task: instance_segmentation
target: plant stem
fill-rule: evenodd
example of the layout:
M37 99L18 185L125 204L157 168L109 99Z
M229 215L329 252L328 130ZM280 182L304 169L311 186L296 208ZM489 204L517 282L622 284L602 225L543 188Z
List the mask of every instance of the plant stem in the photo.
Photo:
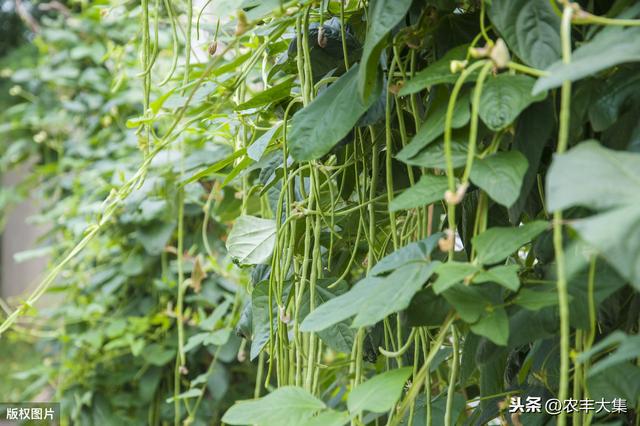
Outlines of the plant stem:
M464 70L457 80L454 86L450 96L445 118L444 137L444 150L446 162L448 183L449 191L455 194L456 188L451 146L453 112L455 107L455 103L465 81L471 73L487 62L483 60L474 63ZM455 220L455 204L449 202L447 210L448 223L450 231L455 234L456 223ZM453 260L454 248L455 244L452 244L449 253L449 260Z
M599 16L590 14L590 13L583 12L582 16L573 19L572 23L578 25L589 25L594 24L608 26L640 26L640 19L618 19Z
M560 402L568 398L570 358L570 335L568 287L566 275L562 228L563 215L561 210L554 211L553 240L556 260L557 276L557 288L559 304L560 322L560 373L558 395ZM561 96L561 104L557 154L565 152L568 144L570 116L571 81L566 81L562 83ZM565 6L563 13L561 33L563 62L567 64L571 62L571 18L574 11L571 7ZM562 410L558 418L558 426L565 426L567 422L567 412Z
M391 426L397 426L401 423L404 416L412 402L418 395L430 371L430 365L438 351L440 350L449 329L454 320L454 318L451 314L444 322L440 328L438 334L434 340L427 356L421 369L414 377L412 384L407 393L402 403L390 423Z
M184 63L185 68L183 78L183 85L185 85L189 82L190 72L191 47L193 12L193 7L192 0L187 0L186 4L187 8L187 25L185 33L185 65Z
M549 73L545 71L534 68L521 64L510 61L507 65L507 67L515 71L517 71L534 76L535 77L540 77L548 75Z
M453 419L451 419L456 385L459 360L459 349L458 334L455 325L451 323L451 332L453 348L453 354L450 371L450 375L447 396L445 413L444 422L445 426L450 426Z
M470 127L469 134L468 151L465 169L462 179L462 185L468 183L475 155L477 140L479 116L480 102L484 82L493 66L492 62L487 62L482 68L478 77L473 94Z

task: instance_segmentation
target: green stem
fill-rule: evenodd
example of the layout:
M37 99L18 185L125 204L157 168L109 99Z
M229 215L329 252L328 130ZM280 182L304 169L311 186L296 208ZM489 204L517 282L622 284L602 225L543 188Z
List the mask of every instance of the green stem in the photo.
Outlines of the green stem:
M588 352L591 348L595 340L597 324L597 314L595 300L595 289L596 257L595 255L591 257L588 272L588 302L589 322L590 326L585 341L583 350ZM590 398L590 394L586 377L588 373L590 365L590 359L587 359L584 364L583 369L583 376L584 396L585 400ZM589 426L591 423L593 415L592 411L587 413L584 423L585 426Z
M493 45L493 41L489 38L485 24L485 0L481 0L480 24L481 33L483 38L484 38L487 45L491 46Z
M436 355L439 351L443 343L448 331L454 320L454 316L450 315L441 326L439 331L431 346L431 347L422 367L414 377L414 379L403 401L390 424L392 426L398 426L402 421L413 400L417 397L424 383L426 378L430 371L430 365Z
M462 179L462 185L467 184L469 179L476 151L479 117L480 101L484 83L485 80L493 66L492 62L487 62L482 68L478 77L473 94L472 105L472 109L469 134L468 150L465 170Z
M444 144L444 150L446 162L448 183L449 191L455 194L456 188L451 146L453 113L456 101L459 94L465 81L475 70L484 65L487 61L483 60L474 63L464 70L456 82L452 91L447 108L445 119ZM450 231L455 234L456 223L455 220L455 204L449 202L447 211L448 223ZM449 260L453 260L454 250L454 244L452 244L449 253Z
M185 47L185 67L183 79L183 85L185 85L189 82L190 72L191 46L193 13L193 7L192 0L187 0L187 24L185 38L186 36Z
M386 148L385 157L385 171L388 202L390 206L392 204L394 192L393 173L392 164L393 150L391 126L391 92L389 89L391 82L391 78L389 78L386 90L385 111L385 144ZM398 250L398 238L396 226L396 219L395 212L389 210L389 218L394 250ZM393 73L397 61L393 60L390 69L390 73Z
M375 132L372 126L369 127L371 138L372 149L371 158L371 179L369 185L369 201L373 200L375 197L379 167L378 149L377 145ZM372 202L368 205L369 219L369 236L371 240L369 244L368 260L367 267L367 272L371 269L375 262L375 257L374 236L376 232L375 208Z
M451 329L453 349L453 353L451 365L449 383L447 395L446 406L444 421L445 426L450 426L452 421L452 414L458 370L459 366L459 347L458 334L455 325L451 323Z
M577 17L571 21L572 23L578 25L589 25L594 24L608 26L640 26L640 19L617 19L599 16L583 12L583 16Z
M166 9L168 14L172 32L172 41L173 47L172 62L168 72L164 79L157 85L161 87L165 85L172 77L175 72L177 65L179 55L178 50L178 39L177 28L174 15L172 6L170 0L163 0Z
M517 71L537 77L542 77L550 74L546 71L540 70L521 64L510 61L507 65L508 68Z
M563 217L562 210L554 211L553 236L553 241L556 257L557 279L557 289L559 302L560 324L560 373L558 395L560 402L568 398L570 366L570 334L568 285L567 283L562 228ZM571 81L566 81L562 83L561 96L561 105L557 153L561 154L566 151L568 143L570 119L570 109ZM566 5L563 12L561 32L563 63L567 64L571 62L571 18L574 10ZM563 409L558 418L558 426L567 426L567 414Z
M344 1L340 1L340 22L341 40L345 69L348 70L349 68L348 52L346 42L345 20L344 11Z

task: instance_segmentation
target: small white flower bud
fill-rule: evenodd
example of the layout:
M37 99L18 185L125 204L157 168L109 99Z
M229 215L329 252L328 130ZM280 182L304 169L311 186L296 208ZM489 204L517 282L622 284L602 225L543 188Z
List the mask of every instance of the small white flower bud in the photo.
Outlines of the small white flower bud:
M462 71L467 67L468 61L464 60L460 61L461 60L452 60L450 63L450 69L451 73L458 73Z
M455 238L454 233L451 229L448 229L444 231L445 233L445 237L441 238L438 242L439 249L444 252L447 252L451 250L454 246L455 242Z
M280 306L282 307L279 307L279 311L280 321L285 324L287 324L290 322L291 318L286 312L286 308L284 306Z
M505 43L502 39L498 39L495 44L491 49L489 56L494 63L497 68L500 69L507 67L510 60L510 56L509 51Z

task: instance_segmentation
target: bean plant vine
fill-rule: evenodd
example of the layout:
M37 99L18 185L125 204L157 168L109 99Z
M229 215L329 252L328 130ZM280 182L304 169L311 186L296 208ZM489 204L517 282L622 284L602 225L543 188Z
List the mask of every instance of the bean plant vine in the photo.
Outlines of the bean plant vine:
M93 140L110 144L108 167L92 171L101 184L79 197L100 206L76 213L84 226L60 225L47 237L57 245L47 275L24 301L15 301L0 326L0 338L20 339L26 327L53 333L48 350L56 362L46 375L62 403L64 424L447 425L640 424L640 268L640 135L639 116L640 5L633 1L477 0L182 1L146 1L73 6L63 17L42 19L48 29L35 36L41 48L79 57L79 73L93 66L113 71L108 90L49 83L48 92L63 109L86 92L99 92L107 108L95 110L102 124L91 128ZM65 185L47 166L62 174L74 166L60 160L74 154L71 131L32 145L19 161L39 157L43 182ZM100 313L74 316L62 309L34 314L40 297L61 287L72 306ZM42 132L17 106L5 113L16 125L6 132ZM85 38L110 49L96 59L69 53ZM41 74L28 84L13 70L14 94L47 86ZM74 198L73 186L60 191L42 190L50 204ZM73 18L85 23L67 46L61 33ZM66 288L60 283L73 276L95 281L105 268L112 275L91 287L79 278ZM38 329L36 318L51 315L60 330ZM117 383L100 376L99 369L123 374ZM25 95L21 101L35 109L39 101ZM77 122L91 126L92 120L77 113ZM136 391L145 403L127 402ZM99 163L92 155L83 164Z

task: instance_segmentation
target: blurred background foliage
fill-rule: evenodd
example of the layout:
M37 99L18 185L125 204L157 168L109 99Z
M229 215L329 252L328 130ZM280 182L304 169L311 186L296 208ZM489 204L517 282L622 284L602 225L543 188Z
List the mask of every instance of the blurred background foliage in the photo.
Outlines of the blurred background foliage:
M0 340L0 356L3 367L0 401L26 401L43 394L61 402L69 421L82 425L137 424L173 419L172 404L165 403L172 395L177 341L174 310L177 273L176 248L177 183L181 171L192 171L226 153L234 128L227 121L202 120L177 137L184 141L184 151L168 149L154 160L145 184L134 190L107 231L92 241L68 266L50 290L55 300L24 318L18 327ZM24 258L45 255L58 260L82 234L103 208L102 203L113 186L120 184L137 170L143 158L135 130L127 127L127 119L142 115L139 51L140 7L130 1L119 6L105 1L43 3L22 2L22 7L39 25L35 32L22 22L11 1L4 1L1 8L0 111L0 173L25 163L32 164L30 172L17 187L3 187L0 193L0 215L4 216L16 203L28 196L39 200L43 211L31 221L50 225L38 248L20 255ZM185 274L191 275L193 291L185 299L185 311L190 327L187 335L230 329L240 315L244 293L237 290L244 280L221 259L215 270L202 260L206 254L202 240L203 209L208 188L196 182L185 186ZM253 365L237 361L241 338L228 332L213 345L192 345L185 379L209 389L199 411L209 420L235 400L253 395ZM226 191L211 208L207 231L212 255L223 249L224 219L240 207L232 191ZM165 100L180 105L182 94L177 94ZM169 68L170 56L161 55L162 66Z
M30 308L0 340L0 360L5 367L0 385L0 400L27 400L40 397L62 401L65 422L84 425L164 424L184 419L195 424L214 424L235 401L261 395L274 350L271 332L276 324L280 347L298 329L285 310L278 312L267 284L272 277L267 257L232 261L225 246L233 222L242 215L253 216L240 231L250 234L263 219L275 224L284 192L293 202L285 206L289 239L276 242L295 266L279 273L276 279L288 302L309 252L310 215L305 211L311 173L298 163L299 176L283 184L284 171L293 161L283 155L282 123L318 95L345 76L342 38L350 65L360 58L367 35L367 11L362 1L282 2L278 0L194 1L191 15L186 1L100 1L2 2L0 60L0 174L26 165L30 172L18 185L0 189L0 222L16 203L31 196L41 203L41 212L29 220L49 227L36 249L18 255L23 259L46 255L52 267L106 215L105 227L63 268L49 289L53 302ZM442 129L425 144L416 135L426 111L442 121L453 75L440 62L438 71L446 76L438 84L412 81L407 75L437 63L452 49L480 41L480 3L476 1L431 0L411 2L381 46L380 63L399 67L378 81L387 85L340 142L328 147L321 173L343 170L320 182L318 210L332 215L316 219L318 284L327 300L343 294L393 249L397 224L401 247L446 227L444 203L436 196L427 226L427 208L419 202L390 213L387 194L409 190L414 174L444 169ZM451 410L461 423L480 424L504 415L504 396L515 390L549 397L559 388L558 315L555 293L544 286L555 283L555 254L549 229L517 246L507 261L518 271L516 288L505 289L493 282L471 287L458 283L459 298L436 295L428 288L415 292L414 303L362 332L358 359L351 355L355 331L343 322L331 326L341 333L317 333L324 346L312 368L314 387L331 408L344 409L346 395L360 379L426 359L415 345L402 356L383 358L378 347L399 344L413 326L431 332L450 314L470 313L475 318L459 320L462 368ZM496 128L480 121L478 145L487 156L522 150L532 167L525 186L512 188L517 204L495 203L479 186L471 186L460 208L459 229L464 250L456 251L456 261L465 262L482 216L484 230L549 219L541 192L555 147L559 97L552 91L545 101L527 99L519 111L506 104L509 121ZM575 83L570 146L597 136L608 149L638 151L637 103L637 64L622 64L609 71ZM586 263L579 259L573 265L571 326L585 331L591 323L597 341L617 330L636 335L640 299L635 288L599 258L595 320L587 310ZM433 413L444 414L453 347L445 343L427 370L432 379ZM638 383L611 384L609 372L640 374L636 365L624 362L592 378L597 395L638 395ZM633 1L582 1L592 12L617 14ZM114 216L108 213L116 191L141 169L146 179L123 193ZM418 164L384 154L399 153L412 138ZM194 25L188 68L184 41L190 16ZM573 34L578 45L593 36L588 27L578 27ZM299 62L297 43L307 37L309 57ZM312 21L305 38L293 30L303 19ZM426 417L422 394L416 405L416 423ZM587 209L570 208L567 218L583 218ZM302 318L311 310L306 301L295 309ZM323 285L345 279L333 294ZM331 108L348 110L355 97ZM517 301L524 294L534 298L528 307ZM184 304L179 297L178 282L185 282ZM570 229L564 237L575 244L578 235ZM455 137L469 128L467 115ZM380 75L376 56L372 54L374 74ZM178 344L182 339L186 360L181 360ZM151 40L144 45L146 18ZM465 87L463 98L468 106L471 92ZM376 415L367 414L365 422L376 423ZM549 8L547 0L539 0L536 7ZM365 364L355 375L351 364ZM337 18L343 13L346 24L342 29ZM314 79L299 85L305 73ZM445 260L444 248L433 259ZM521 282L531 286L519 293ZM575 252L588 250L576 243Z

